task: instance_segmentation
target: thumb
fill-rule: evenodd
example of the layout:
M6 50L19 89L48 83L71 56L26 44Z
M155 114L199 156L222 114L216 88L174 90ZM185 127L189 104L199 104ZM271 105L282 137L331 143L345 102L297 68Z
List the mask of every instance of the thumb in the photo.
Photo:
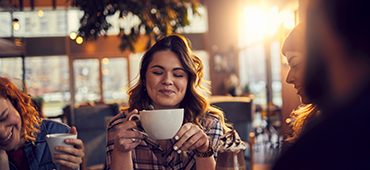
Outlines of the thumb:
M70 129L69 133L72 134L77 134L77 130L75 126L72 126Z

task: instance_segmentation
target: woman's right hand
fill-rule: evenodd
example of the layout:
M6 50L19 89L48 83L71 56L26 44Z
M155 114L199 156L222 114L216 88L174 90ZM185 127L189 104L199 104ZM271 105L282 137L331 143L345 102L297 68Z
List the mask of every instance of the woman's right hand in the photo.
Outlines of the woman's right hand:
M138 110L134 108L134 110L130 112L127 116L125 121L121 124L116 127L115 132L115 137L114 147L115 151L116 149L121 152L129 152L137 146L140 142L143 137L143 136L138 130L134 130L138 127L135 121L128 121L129 117L133 114L138 114Z

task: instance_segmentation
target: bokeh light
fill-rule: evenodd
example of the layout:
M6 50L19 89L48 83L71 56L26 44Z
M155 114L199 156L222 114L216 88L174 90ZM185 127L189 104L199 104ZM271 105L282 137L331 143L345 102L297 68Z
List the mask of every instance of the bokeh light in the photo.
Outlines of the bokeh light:
M20 29L20 25L17 18L16 17L13 21L13 30L18 31Z
M76 32L71 32L70 35L70 39L74 40L78 37L77 36Z
M105 65L109 64L109 59L107 58L103 58L102 61L103 64Z
M39 17L43 17L44 15L44 14L43 10L38 10L38 15Z
M80 36L79 35L76 39L76 43L78 44L82 44L83 42L83 38Z

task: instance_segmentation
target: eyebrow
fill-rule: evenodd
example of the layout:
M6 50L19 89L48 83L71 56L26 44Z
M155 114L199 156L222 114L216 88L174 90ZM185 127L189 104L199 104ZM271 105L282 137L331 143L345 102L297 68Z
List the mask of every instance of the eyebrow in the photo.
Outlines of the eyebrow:
M161 69L166 69L162 66L158 65L154 65L150 68L154 68L157 67Z
M164 70L166 69L162 66L158 65L154 65L150 68L155 68L156 67ZM177 67L179 68L174 68L173 71L180 70L184 71L185 72L186 72L185 69L181 68Z

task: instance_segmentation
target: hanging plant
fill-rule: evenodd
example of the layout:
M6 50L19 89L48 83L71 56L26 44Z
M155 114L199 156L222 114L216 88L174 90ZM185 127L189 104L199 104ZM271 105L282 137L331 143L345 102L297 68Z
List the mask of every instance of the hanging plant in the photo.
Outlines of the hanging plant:
M188 17L188 9L191 9L193 13L199 15L197 9L200 4L195 0L73 0L72 5L84 11L84 15L80 20L80 27L77 34L88 40L93 39L97 39L99 35L103 35L107 36L107 31L112 25L107 20L107 16L113 15L117 12L119 12L119 19L124 20L128 17L137 17L139 21L131 25L127 25L120 24L120 32L118 35L121 39L120 49L123 51L129 48L131 52L135 52L134 44L138 38L140 34L146 34L150 39L147 45L147 50L151 45L152 40L155 41L164 36L169 35L190 24Z

